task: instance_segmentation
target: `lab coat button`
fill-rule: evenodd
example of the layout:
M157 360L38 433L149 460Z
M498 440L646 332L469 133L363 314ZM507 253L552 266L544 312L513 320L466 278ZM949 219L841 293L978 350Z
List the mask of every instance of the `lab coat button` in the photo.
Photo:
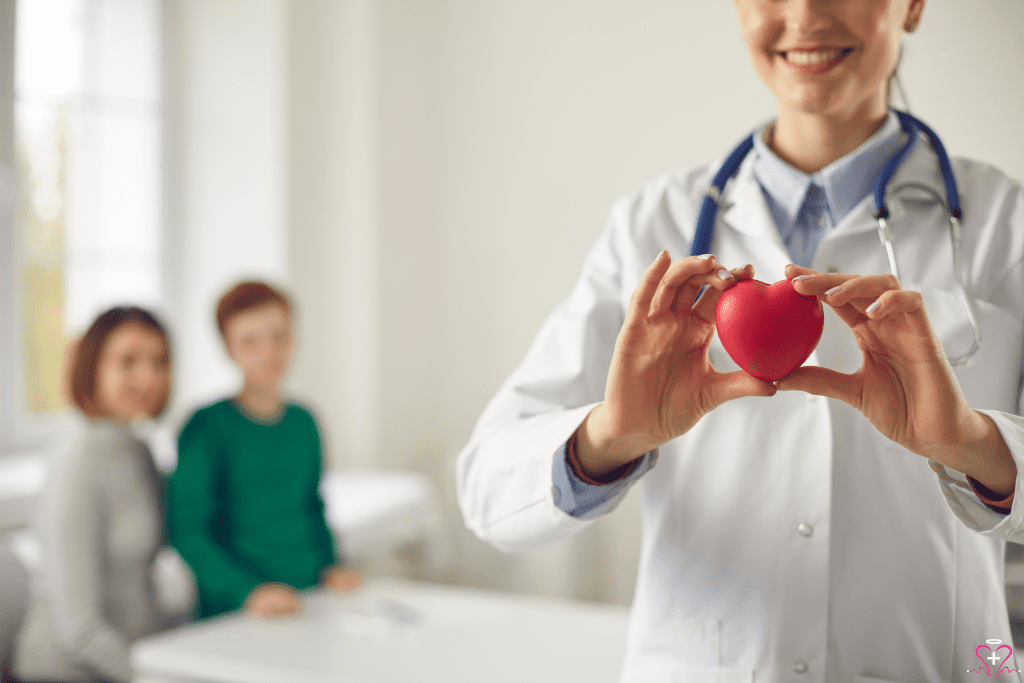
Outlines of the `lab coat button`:
M807 537L813 536L814 529L812 525L807 523L801 523L798 527L798 531L802 536Z
M799 660L794 664L793 669L796 673L801 674L805 673L808 669L808 666L806 662L802 660Z
M827 271L834 274L840 272L838 266L834 265L830 265L827 267Z

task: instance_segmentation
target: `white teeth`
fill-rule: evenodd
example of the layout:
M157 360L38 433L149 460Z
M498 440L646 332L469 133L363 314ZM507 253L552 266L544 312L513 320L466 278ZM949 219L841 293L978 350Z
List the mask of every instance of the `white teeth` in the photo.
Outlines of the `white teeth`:
M801 51L786 51L785 56L786 60L791 64L804 66L820 64L838 59L843 53L843 49L831 49L829 50Z

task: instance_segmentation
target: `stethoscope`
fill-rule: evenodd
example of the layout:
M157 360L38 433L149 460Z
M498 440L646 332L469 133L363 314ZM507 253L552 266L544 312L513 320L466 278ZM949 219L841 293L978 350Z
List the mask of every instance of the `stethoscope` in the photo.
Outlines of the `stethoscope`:
M937 134L923 122L907 113L893 110L909 139L887 162L876 178L873 189L873 195L879 238L887 254L891 273L898 279L898 270L893 245L893 238L888 223L890 214L885 201L885 197L890 179L916 146L920 133L924 133L937 155L945 187L946 199L926 185L912 182L901 185L893 191L910 187L927 192L945 206L950 225L956 288L973 330L974 342L966 354L948 359L952 365L964 365L974 356L981 344L981 330L972 304L964 286L961 271L960 246L962 236L960 222L962 214L956 181L947 152ZM726 183L736 174L741 163L753 147L754 138L752 133L730 153L708 188L702 203L690 255L709 254L717 215Z

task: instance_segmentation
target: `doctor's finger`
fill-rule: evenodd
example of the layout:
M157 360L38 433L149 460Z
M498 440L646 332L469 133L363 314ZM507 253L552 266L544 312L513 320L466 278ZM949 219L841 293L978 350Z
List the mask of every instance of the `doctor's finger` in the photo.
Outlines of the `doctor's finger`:
M651 303L648 315L652 317L671 310L676 299L680 292L689 281L694 280L699 281L700 285L707 284L712 284L712 278L718 279L715 273L719 269L713 255L687 257L672 263L663 276ZM695 290L692 298L697 298Z
M797 390L843 401L859 409L858 398L862 389L861 382L859 374L847 374L825 368L814 366L807 366L799 368L777 382L777 386L780 391L788 391Z
M752 396L770 397L777 393L777 388L773 383L757 379L744 371L740 370L734 372L724 373L715 372L711 375L710 382L711 404L716 407L730 400L743 397Z
M853 278L835 287L825 291L825 301L834 306L841 306L851 303L859 310L863 311L884 293L890 291L902 291L898 280L892 274L880 274Z
M895 290L890 290L883 293L865 309L865 315L874 320L880 320L890 315L901 314L909 314L923 326L929 325L922 295L917 291Z
M806 269L795 266L787 266L786 272L788 277L791 272L804 271L789 277L794 288L799 294L807 296L816 296L823 295L830 291L840 291L834 288L845 288L845 284L862 276L854 274L828 273L819 273L810 269Z
M808 276L820 274L818 271L791 263L786 266L784 270L784 274L786 278L791 280L796 277L804 275L808 275Z
M688 279L678 289L672 304L672 312L676 315L682 315L690 312L702 297L707 294L717 307L718 299L725 290L737 283L741 279L747 279L751 276L745 275L745 269L749 268L752 273L752 267L745 267L741 269L726 270L717 264L708 274L695 276ZM713 322L714 313L710 313L710 318L706 313L701 317L709 322Z
M693 313L707 322L714 324L716 309L721 296L725 288L719 289L715 287L707 287L693 305ZM734 280L737 281L754 278L754 268L750 263L742 267L732 269L729 271L733 276Z
M784 274L787 279L789 279L798 275L810 273L810 274L814 274L818 272L810 268L797 265L798 264L790 263L784 267Z
M667 251L662 251L645 271L632 295L630 301L628 316L644 316L650 308L652 298L657 290L660 282L671 264L671 259Z

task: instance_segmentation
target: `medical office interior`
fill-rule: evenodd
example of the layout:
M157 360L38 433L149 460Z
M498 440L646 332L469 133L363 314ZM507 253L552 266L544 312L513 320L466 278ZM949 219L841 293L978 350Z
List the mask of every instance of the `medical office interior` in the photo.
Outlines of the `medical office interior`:
M28 526L51 448L75 428L61 388L64 348L103 309L128 302L151 308L168 326L173 346L173 393L151 443L160 468L174 468L174 436L192 410L233 392L240 379L224 352L212 313L220 294L243 278L265 279L288 292L296 305L297 351L287 393L315 409L326 444L328 516L375 600L331 603L344 629L329 629L315 647L384 657L367 671L397 671L402 657L428 681L471 680L478 652L520 636L531 680L557 680L561 646L543 624L587 623L612 663L592 679L613 681L638 564L640 507L634 490L617 510L566 542L524 554L502 554L466 531L456 502L454 462L487 401L523 356L542 320L570 289L614 199L665 171L714 160L773 112L774 101L747 61L731 3L666 0L439 0L0 0L0 525L4 562L0 562L0 656L8 657L30 584L8 560L29 566L40 560ZM930 1L920 31L906 38L896 101L940 131L951 154L982 159L1024 179L1023 3L1019 0ZM190 657L185 642L241 653L245 629L151 647L144 655L155 682L164 656L179 665ZM189 680L257 681L272 664L223 670L193 646ZM1024 556L1015 545L1008 554L1007 585L1012 617L1024 622ZM272 656L278 680L300 680L316 651ZM405 630L448 646L451 657L430 659ZM364 680L338 655L331 671ZM322 618L312 606L288 623ZM408 586L434 587L421 604ZM486 610L519 621L506 630ZM165 573L181 578L169 555Z

